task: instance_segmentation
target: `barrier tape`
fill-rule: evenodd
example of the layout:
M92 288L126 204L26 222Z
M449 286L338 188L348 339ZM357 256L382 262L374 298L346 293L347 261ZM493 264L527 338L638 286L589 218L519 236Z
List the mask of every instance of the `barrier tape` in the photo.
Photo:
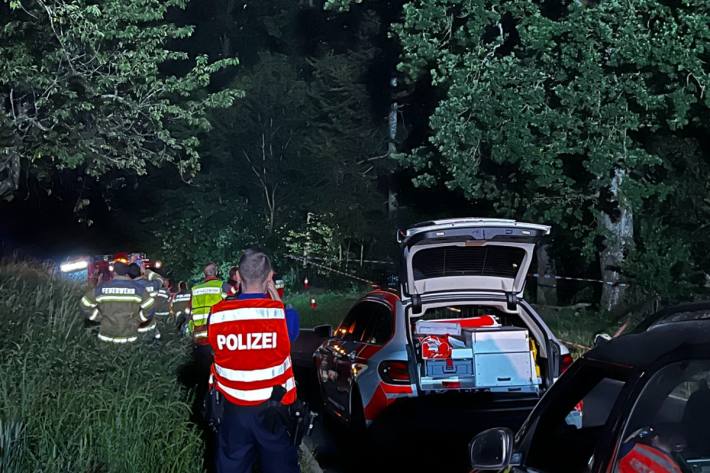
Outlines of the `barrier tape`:
M591 347L574 342L562 339L558 340L563 343L565 345L572 348L585 352L591 350Z
M337 274L371 285L376 285L374 282L349 273L314 262L311 258L303 258L305 257L287 254L286 257L292 260L309 265ZM591 349L591 347L567 340L559 340L566 345L581 351L587 351ZM578 280L588 282L605 282L603 281L584 278L570 278L558 276L554 279ZM532 274L531 277L537 277L537 274ZM627 285L629 284L619 283L619 285ZM551 278L551 276L544 276L547 278Z
M309 258L287 254L286 257L304 264L313 266L327 271L347 277L370 285L375 285L376 283L372 281L360 277L347 272L343 271L320 264L313 261Z
M544 275L543 278L546 279L565 280L570 281L587 282L605 284L605 285L623 287L630 287L631 284L620 282L610 282L596 279L588 278L571 277L563 276L556 276ZM540 277L539 273L533 273L528 275L528 277L534 277L536 278Z
M381 260L372 260L364 259L361 263L376 264L380 264L391 265L395 264L391 261ZM307 259L310 261L325 261L327 258L309 256ZM357 259L350 259L349 262L353 264L359 264L361 260ZM303 257L297 257L293 256L293 258L298 258L303 259ZM286 255L290 257L290 255Z
M289 255L285 255L290 259L314 266L324 270L338 274L369 284L375 284L374 282L360 277L347 272L343 271L317 263L316 261L324 261L324 258L316 257L310 257L306 258L301 256ZM569 281L595 283L618 287L630 287L632 284L620 282L611 282L597 279L576 277L543 275L543 279L551 279ZM363 260L363 263L374 264L392 264L392 262L380 260ZM534 273L526 275L530 278L540 278L540 273Z

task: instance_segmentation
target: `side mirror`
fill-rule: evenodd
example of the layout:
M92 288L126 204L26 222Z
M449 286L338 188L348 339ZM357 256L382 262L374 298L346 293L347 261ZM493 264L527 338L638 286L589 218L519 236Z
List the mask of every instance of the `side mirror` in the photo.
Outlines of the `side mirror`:
M314 327L313 331L317 337L322 339L329 338L332 336L333 328L332 326L328 324L323 324L325 325L321 325Z
M593 345L595 347L600 345L612 340L612 336L606 333L598 333L594 336Z
M470 445L470 457L471 465L474 470L493 471L500 471L506 469L510 464L513 445L513 434L511 430L506 428L494 428L482 432L475 436Z

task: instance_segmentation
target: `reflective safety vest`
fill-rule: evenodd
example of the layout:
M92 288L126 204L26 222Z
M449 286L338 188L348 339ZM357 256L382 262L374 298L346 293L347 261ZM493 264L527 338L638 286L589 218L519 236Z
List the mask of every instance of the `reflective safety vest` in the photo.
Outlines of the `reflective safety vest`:
M211 307L223 300L223 295L222 288L223 282L218 279L212 279L196 285L192 288L191 295L191 327L194 343L199 344L207 344L207 323Z
M682 471L676 462L669 455L662 451L649 445L637 443L629 452L620 459L616 471L620 473L682 473Z
M230 402L237 405L250 406L258 405L270 399L274 386L283 386L286 392L281 402L286 406L296 401L296 386L290 354L291 348L285 316L285 309L282 302L269 299L230 299L221 302L213 307L208 329L208 338L214 354L214 360L211 370L211 384Z

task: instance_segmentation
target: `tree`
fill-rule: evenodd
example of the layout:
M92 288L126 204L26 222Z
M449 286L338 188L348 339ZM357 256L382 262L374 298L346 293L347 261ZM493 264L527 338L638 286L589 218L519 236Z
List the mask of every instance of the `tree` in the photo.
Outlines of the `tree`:
M212 74L237 61L230 59L210 63L205 56L196 57L187 74L174 76L161 69L168 64L188 60L187 54L167 49L168 42L191 35L192 27L177 27L163 20L169 8L183 8L187 0L109 0L98 3L86 0L6 0L0 4L0 125L0 159L9 169L17 170L20 162L35 177L47 181L56 170L75 169L97 178L114 171L142 175L151 167L171 163L186 180L199 169L198 135L209 129L207 110L231 105L240 94L235 88L207 94ZM9 173L13 179L5 179L5 198L18 186L14 174Z
M418 171L417 183L425 186L444 181L450 189L461 191L471 201L490 202L500 214L553 222L579 242L576 246L590 257L599 249L603 278L612 284L620 280L626 256L633 248L639 211L650 202L666 198L671 190L658 178L663 156L647 146L650 138L663 131L676 136L691 127L705 127L702 118L710 105L706 88L710 77L706 51L709 40L710 4L700 0L689 0L673 5L660 1L626 2L611 0L605 2L538 4L525 0L413 0L404 5L404 21L394 29L403 49L401 69L412 79L427 75L443 97L430 118L431 135L425 144L401 160ZM623 298L622 286L605 285L602 307L615 310Z
M370 114L367 90L361 80L362 63L366 63L368 56L352 58L354 53L335 54L330 52L303 61L275 53L262 53L260 62L246 70L235 82L235 87L245 90L246 96L239 105L221 114L213 134L212 152L220 163L231 167L235 190L239 188L252 204L258 202L270 232L285 222L301 222L308 212L340 214L339 224L352 231L364 230L370 212L385 208L375 188L380 162L386 157L385 123L373 122Z

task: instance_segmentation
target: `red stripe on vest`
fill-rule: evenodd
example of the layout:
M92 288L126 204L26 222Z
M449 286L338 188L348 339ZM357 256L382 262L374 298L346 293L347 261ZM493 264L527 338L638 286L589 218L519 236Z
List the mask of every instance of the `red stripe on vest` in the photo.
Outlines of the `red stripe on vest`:
M291 350L283 303L269 299L245 299L243 300L223 300L212 307L207 339L214 353L212 372L215 387L223 394L228 401L238 405L259 405L268 399L271 388L280 385L287 386L287 394L282 401L283 404L292 404L296 399L296 391L290 356Z

